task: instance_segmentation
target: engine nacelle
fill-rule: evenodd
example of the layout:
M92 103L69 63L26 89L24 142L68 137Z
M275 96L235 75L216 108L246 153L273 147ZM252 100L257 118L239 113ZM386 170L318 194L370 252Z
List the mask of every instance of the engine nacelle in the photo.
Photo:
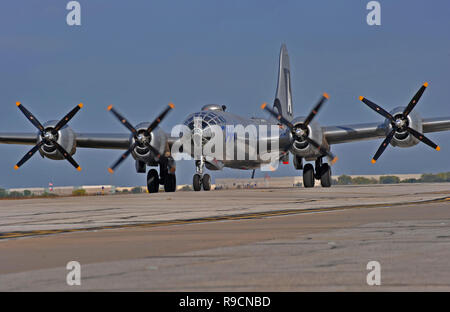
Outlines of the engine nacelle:
M132 152L133 158L151 165L155 163L154 157L158 155L153 155L153 154L147 144L151 143L152 148L153 146L162 156L166 150L167 140L167 134L158 127L157 126L150 134L146 139L146 144L139 143ZM147 130L150 125L150 122L144 122L139 124L135 127L137 131L139 136L143 135ZM132 135L130 138L130 146L135 143L135 139Z
M403 147L401 148L411 147L418 144L420 141L413 136L406 130L402 130L395 133L395 134L390 144L393 146ZM407 116L407 125L411 128L421 133L423 133L422 119L419 114L418 114L413 111ZM389 112L395 118L400 117L405 108L406 107L398 107ZM389 120L386 120L386 136L392 131L392 126Z
M314 147L305 140L299 141L295 139L290 149L293 154L303 157L307 160L313 160L320 156L320 152ZM309 124L304 131L308 132L307 133L308 137L312 139L322 146L323 142L323 132L321 127L316 121L312 120ZM306 117L296 117L290 122L295 126L302 125Z
M76 135L74 131L70 127L66 125L59 130L55 136L56 142L64 148L71 156L75 154L76 150ZM55 145L49 143L45 143L39 150L40 156L55 160L61 160L65 159L61 153L56 149ZM54 128L59 121L53 120L54 121L49 121L43 124L44 129L48 130ZM39 133L37 137L37 143L43 140L40 133Z

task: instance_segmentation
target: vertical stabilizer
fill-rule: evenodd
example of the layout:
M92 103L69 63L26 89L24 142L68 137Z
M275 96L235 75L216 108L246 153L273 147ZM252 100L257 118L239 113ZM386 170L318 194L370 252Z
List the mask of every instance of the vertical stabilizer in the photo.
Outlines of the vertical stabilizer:
M277 89L274 104L274 109L278 110L278 112L282 114L282 116L289 120L289 121L293 119L292 98L291 90L290 73L290 68L288 52L285 43L281 47L279 61L279 69Z

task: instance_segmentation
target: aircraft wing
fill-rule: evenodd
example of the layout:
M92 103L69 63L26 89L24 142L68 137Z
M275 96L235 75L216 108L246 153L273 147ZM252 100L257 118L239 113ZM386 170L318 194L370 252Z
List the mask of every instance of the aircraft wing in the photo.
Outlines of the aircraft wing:
M77 134L77 147L84 148L90 148L113 149L118 149L127 150L130 146L130 134L96 134L92 133L92 134L87 133L85 134Z
M347 125L337 126L327 126L322 128L327 142L332 145L335 144L366 140L377 139L386 137L385 126L386 128L385 122L379 123L367 123ZM423 132L426 133L444 131L450 130L450 117L439 117L435 118L422 118Z
M129 138L130 140L130 135L125 133L123 134L99 133L76 133L76 146L79 148L89 148L112 149L116 149L127 150L130 145ZM37 141L38 133L0 133L0 144L8 144L31 145L35 145Z
M0 133L0 143L3 144L10 144L29 145L35 145L37 141L37 134L35 133Z

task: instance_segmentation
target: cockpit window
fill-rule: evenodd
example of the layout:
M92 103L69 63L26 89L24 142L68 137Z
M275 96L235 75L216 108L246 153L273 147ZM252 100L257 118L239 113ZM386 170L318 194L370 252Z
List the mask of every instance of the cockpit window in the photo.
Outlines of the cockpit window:
M226 120L222 117L211 111L202 111L200 112L194 113L188 116L184 123L187 126L192 130L194 129L194 117L198 117L202 119L202 129L204 129L212 125L217 125L224 124Z

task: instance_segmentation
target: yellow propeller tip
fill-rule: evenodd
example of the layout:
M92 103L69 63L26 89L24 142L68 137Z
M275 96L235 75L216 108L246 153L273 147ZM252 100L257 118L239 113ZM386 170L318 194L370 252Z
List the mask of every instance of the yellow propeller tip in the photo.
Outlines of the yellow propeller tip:
M437 151L440 151L441 148L438 146L436 148Z
M323 96L327 99L329 99L329 95L327 93L323 93Z
M110 168L108 168L108 172L112 174L114 173L114 170Z
M169 103L169 107L173 109L175 107L173 103Z
M422 85L425 87L428 87L428 82L426 82Z
M16 106L20 106L22 104L20 102L16 102Z
M261 106L261 109L265 109L265 108L267 104L267 103L264 102Z
M83 103L79 103L78 106L80 108L81 108L85 105Z
M83 170L82 169L79 165L76 169L79 171Z
M107 108L108 112L109 111L112 109L113 105L109 105Z
M373 158L371 161L372 164L375 164L376 162L375 158L374 160Z
M14 170L18 170L19 168L16 164L14 167Z
M360 96L359 99L361 101L365 98L362 96Z

